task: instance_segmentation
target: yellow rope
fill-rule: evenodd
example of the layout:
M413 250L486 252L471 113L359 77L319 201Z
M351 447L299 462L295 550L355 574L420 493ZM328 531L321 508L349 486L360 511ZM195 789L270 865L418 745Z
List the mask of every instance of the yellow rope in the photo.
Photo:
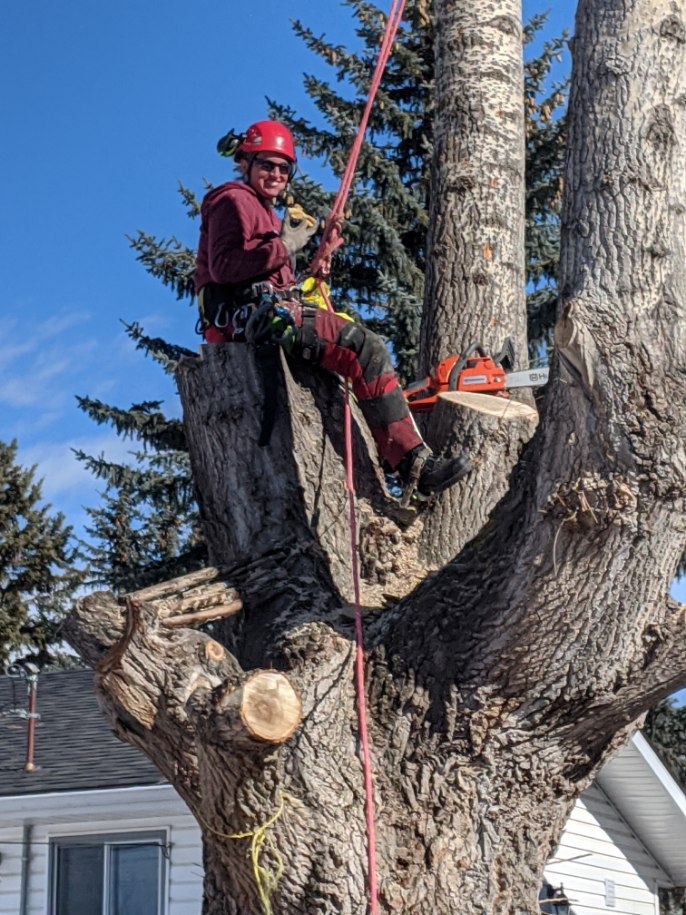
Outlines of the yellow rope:
M283 873L284 867L283 858L272 841L267 835L267 831L280 817L284 811L285 801L284 795L280 792L279 806L276 812L263 824L254 830L241 833L225 834L213 828L198 816L203 826L218 837L233 840L251 839L250 855L253 868L253 874L259 897L263 915L272 915L272 911L270 899ZM276 872L272 875L260 862L260 855L266 843L276 861Z

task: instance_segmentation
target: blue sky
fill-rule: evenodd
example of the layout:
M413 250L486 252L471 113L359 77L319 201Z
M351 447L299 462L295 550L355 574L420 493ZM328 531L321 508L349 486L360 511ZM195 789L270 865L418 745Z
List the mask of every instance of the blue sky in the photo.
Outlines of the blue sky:
M290 21L295 18L335 42L348 43L353 26L350 10L334 0L316 4L302 0L235 3L224 0L94 3L89 0L65 0L61 3L5 0L0 48L3 124L0 241L3 292L0 301L0 440L18 439L20 463L37 466L46 499L65 513L78 532L84 519L83 506L96 504L98 486L72 457L71 448L123 459L131 446L103 427L96 426L77 409L75 395L87 395L123 406L142 399L163 398L167 412L179 415L174 388L155 365L134 350L119 322L139 321L148 332L195 349L194 310L174 298L137 263L125 237L140 230L195 245L197 228L186 216L177 191L179 181L201 194L204 179L219 184L231 171L215 150L216 140L230 127L244 127L266 115L266 95L291 105L306 116L316 114L301 85L304 71L330 75L291 32ZM550 8L549 33L572 27L573 3L549 4L526 0L524 16Z

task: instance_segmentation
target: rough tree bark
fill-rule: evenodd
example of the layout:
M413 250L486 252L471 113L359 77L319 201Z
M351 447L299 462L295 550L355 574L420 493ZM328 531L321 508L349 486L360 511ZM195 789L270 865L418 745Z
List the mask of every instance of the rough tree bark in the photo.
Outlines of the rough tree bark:
M686 273L684 222L686 194L686 0L582 0L577 12L557 350L539 427L513 470L509 488L480 531L481 518L458 505L460 554L428 577L421 562L422 534L442 502L409 513L382 492L367 435L357 427L355 446L366 645L366 681L374 771L380 912L535 915L542 870L575 799L653 703L686 683L686 619L667 591L686 540L686 409ZM284 365L276 429L268 448L257 446L263 393L250 351L217 346L178 367L180 389L202 514L223 596L216 615L233 606L204 633L169 624L167 619L208 610L191 596L133 595L123 606L105 594L83 600L70 619L69 639L97 669L101 702L118 733L148 754L186 799L203 829L206 874L204 915L247 915L271 909L274 913L361 913L366 908L366 837L353 678L350 566L342 460L342 398L336 382ZM281 673L301 704L301 720L292 736L270 742L242 728L245 684L258 671ZM483 457L464 505L486 499L504 450ZM482 10L489 29L497 12L507 33L512 28L511 5L485 2L444 5ZM437 277L451 258L437 245L432 253ZM282 706L266 680L266 716ZM463 320L449 302L435 325ZM250 862L249 847L261 844L260 865L273 882ZM501 305L522 307L519 287ZM478 329L477 301L465 319Z
M524 221L525 153L524 86L520 0L461 2L435 0L435 118L425 300L421 330L421 375L428 374L440 360L478 341L496 355L508 336L513 342L520 366L528 365L526 330ZM439 567L452 558L485 520L507 489L509 473L533 428L530 422L488 422L477 412L463 410L457 418L454 407L441 404L423 424L425 437L436 451L451 452L469 449L480 470L459 489L451 491L427 518L420 538L420 554L425 563ZM466 512L472 523L462 522Z

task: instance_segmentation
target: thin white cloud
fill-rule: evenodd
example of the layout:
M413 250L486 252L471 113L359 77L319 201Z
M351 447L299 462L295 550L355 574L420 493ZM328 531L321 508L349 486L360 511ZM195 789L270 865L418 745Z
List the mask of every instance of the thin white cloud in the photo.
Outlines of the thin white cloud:
M96 457L103 453L107 460L125 463L134 463L130 452L135 449L131 442L125 442L112 431L90 437L77 438L63 441L40 442L25 448L19 448L17 459L24 466L36 466L36 479L42 479L42 492L44 500L58 506L65 496L79 496L82 502L92 501L94 494L103 489L104 484L93 476L75 456L72 449L80 450Z
M77 327L81 327L91 319L83 312L72 311L54 315L48 323L42 322L30 323L30 332L26 333L26 324L14 318L3 318L0 323L0 368L6 369L12 363L23 359L30 354L46 353L46 343L48 349L55 350L55 341L63 334Z
M96 376L103 357L103 346L98 340L91 338L70 340L63 338L58 341L52 339L42 342L35 340L25 344L6 344L0 348L0 404L14 410L25 410L31 406L43 411L61 411L68 405L73 405L75 392L85 383L82 379Z
M29 354L34 353L39 345L33 340L17 340L16 342L8 341L8 334L0 327L0 332L4 337L4 341L0 346L0 366L6 368L11 364L24 358Z
M169 415L178 416L180 412L173 384L159 368L144 358L123 330L107 337L94 335L94 323L75 310L54 316L49 325L31 329L29 334L21 333L20 320L0 316L0 441L18 440L18 461L23 466L36 466L36 478L42 480L42 499L64 514L69 524L82 524L84 505L95 506L105 485L76 460L72 448L122 463L133 463L136 443L121 438L111 429L97 426L77 407L76 396L88 396L125 407L140 393L140 399L163 399Z
M3 428L0 436L3 440L18 439L20 442L29 438L34 438L44 430L57 423L62 415L61 411L53 410L46 410L42 411L32 410L24 414L7 428Z

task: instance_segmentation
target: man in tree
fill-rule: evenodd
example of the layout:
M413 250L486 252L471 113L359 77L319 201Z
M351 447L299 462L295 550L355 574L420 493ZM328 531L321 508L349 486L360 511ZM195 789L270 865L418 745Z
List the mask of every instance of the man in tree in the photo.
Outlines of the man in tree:
M243 181L226 183L208 192L201 207L202 220L195 278L204 337L209 344L245 340L256 344L281 342L290 354L350 379L358 402L384 462L405 483L425 498L443 491L463 478L472 469L467 453L446 459L434 454L423 441L412 418L382 339L370 330L331 310L300 303L294 270L295 258L316 232L318 221L292 208L282 224L273 208L283 195L297 163L292 133L281 123L263 120L250 126L240 139L230 135L219 142L220 151L235 158Z

